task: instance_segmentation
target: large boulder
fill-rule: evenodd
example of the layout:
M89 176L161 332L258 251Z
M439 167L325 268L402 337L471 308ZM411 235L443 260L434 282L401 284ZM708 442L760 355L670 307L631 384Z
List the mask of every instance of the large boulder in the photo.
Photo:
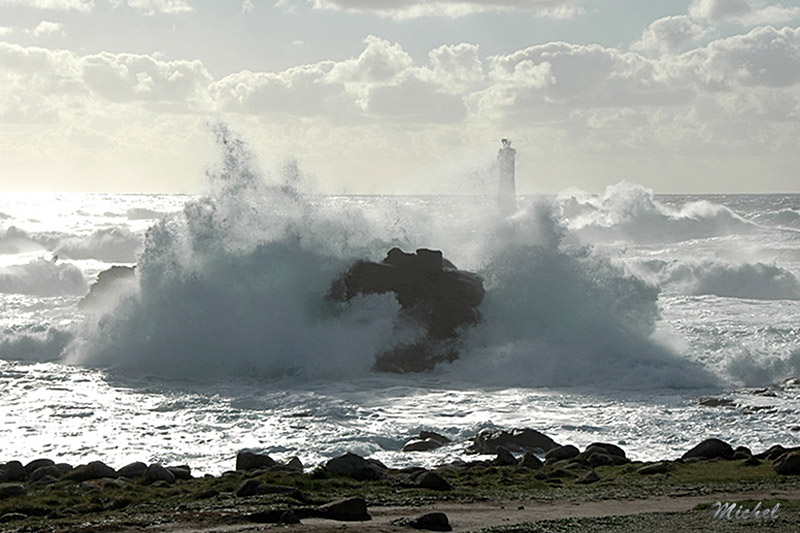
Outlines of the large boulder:
M277 463L271 457L265 454L259 454L244 450L243 450L237 453L235 470L240 471L245 471L256 470L264 468L269 468L275 465Z
M425 330L425 338L417 342L397 347L393 350L378 355L375 366L376 370L392 372L417 372L429 370L441 362L458 358L457 341L460 329L477 324L481 319L478 308L485 294L482 278L476 274L458 269L437 250L418 249L415 254L406 253L398 248L392 248L381 263L359 261L334 282L329 293L330 298L337 301L347 301L359 294L371 294L394 293L402 309L403 315L421 324Z
M80 482L105 478L116 478L118 475L116 471L112 468L99 461L93 461L85 465L78 466L65 476L65 478L81 483Z
M9 482L25 481L27 477L27 473L22 464L18 461L10 461L0 467L0 483Z
M794 451L779 457L773 464L773 469L780 475L800 475L800 452Z
M368 513L367 502L362 498L358 497L354 497L335 501L318 507L318 516L325 518L340 521L368 521L372 519Z
M486 454L497 454L500 447L504 448L510 451L524 453L524 452L543 453L560 446L549 437L535 430L527 428L521 429L517 428L509 431L497 429L484 429L477 434L467 451L471 453Z
M711 438L703 441L682 455L683 460L694 458L707 459L721 458L724 459L732 459L734 455L734 449L727 443L719 439Z
M374 462L351 453L346 454L332 459L327 462L325 466L326 470L331 473L348 477L361 481L368 481L381 479L386 474L386 470Z

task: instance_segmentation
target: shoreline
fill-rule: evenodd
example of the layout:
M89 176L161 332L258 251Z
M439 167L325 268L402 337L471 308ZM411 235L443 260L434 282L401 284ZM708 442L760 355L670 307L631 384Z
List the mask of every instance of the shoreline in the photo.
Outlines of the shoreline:
M313 468L305 468L296 458L280 464L266 455L241 450L234 469L217 476L192 477L191 467L131 464L116 470L98 461L74 467L40 459L23 466L17 462L0 463L0 530L11 532L103 532L156 531L180 533L193 531L240 532L280 528L292 531L412 531L427 514L441 521L420 529L508 533L526 531L625 531L632 529L655 531L691 530L693 524L720 531L749 531L754 519L714 519L713 504L734 503L737 510L778 507L777 516L762 519L771 531L794 531L800 520L800 450L775 447L755 455L744 448L733 449L718 439L706 439L679 459L653 462L630 461L617 445L596 443L581 451L573 446L553 443L543 461L524 447L548 445L549 438L532 430L497 431L475 437L473 447L494 446L496 457L488 461L456 462L431 469L419 468L390 469L375 461L349 453Z

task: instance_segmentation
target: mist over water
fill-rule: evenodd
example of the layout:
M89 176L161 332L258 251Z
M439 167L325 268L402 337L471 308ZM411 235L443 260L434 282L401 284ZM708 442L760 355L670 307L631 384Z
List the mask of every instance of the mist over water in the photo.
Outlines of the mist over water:
M658 458L678 451L697 435L719 435L752 447L800 441L788 428L796 419L800 390L780 382L800 373L800 252L800 233L794 221L800 197L658 197L642 186L622 181L598 196L576 191L520 198L516 215L500 218L492 197L320 196L309 187L297 162L288 161L272 172L263 172L244 141L221 125L215 129L222 157L208 172L208 194L198 197L88 195L4 198L0 213L0 385L7 392L0 417L8 427L19 427L0 448L0 455L60 453L65 460L105 458L120 465L135 459L203 463L208 471L226 470L237 448L250 447L314 462L350 450L396 465L420 462L399 452L407 438L424 428L439 431L461 443L484 427L536 427L560 441L583 445L599 440L622 443L635 457ZM461 333L459 359L424 374L390 375L371 370L377 354L419 337L421 328L402 319L393 294L362 296L343 304L326 299L331 283L357 259L380 261L395 245L409 252L422 247L438 249L459 267L482 275L486 291L480 324ZM136 265L136 276L95 308L78 310L77 305L98 273L116 264ZM698 395L732 396L740 407L713 411L696 403ZM464 455L456 443L425 457L430 464ZM761 396L747 387L770 387L770 396Z
M182 377L256 376L264 378L290 376L335 379L368 375L376 354L391 349L416 331L400 322L394 295L366 296L345 304L334 304L324 298L333 280L358 258L378 260L396 243L410 250L424 245L434 247L476 269L485 279L487 290L483 325L464 334L465 348L461 362L438 370L459 379L496 384L536 386L586 385L642 388L711 386L718 382L711 374L652 338L659 315L658 290L589 246L563 243L569 228L558 218L553 202L540 197L507 221L490 212L451 220L450 235L441 235L436 225L426 225L422 235L416 227L385 225L333 204L321 208L300 191L302 177L294 164L287 165L277 177L261 176L245 143L221 125L216 131L223 154L221 166L209 172L212 195L188 202L180 214L163 219L148 230L138 265L138 287L123 296L112 310L87 320L66 352L69 363L143 374Z

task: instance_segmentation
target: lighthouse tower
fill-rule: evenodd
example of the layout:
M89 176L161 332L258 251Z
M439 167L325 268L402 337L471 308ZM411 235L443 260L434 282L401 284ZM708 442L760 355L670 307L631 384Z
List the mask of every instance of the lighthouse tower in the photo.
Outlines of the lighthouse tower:
M502 216L508 216L516 212L517 208L516 202L515 183L515 158L516 150L511 147L511 141L506 138L501 140L502 146L498 153L498 166L499 182L498 203L499 211Z

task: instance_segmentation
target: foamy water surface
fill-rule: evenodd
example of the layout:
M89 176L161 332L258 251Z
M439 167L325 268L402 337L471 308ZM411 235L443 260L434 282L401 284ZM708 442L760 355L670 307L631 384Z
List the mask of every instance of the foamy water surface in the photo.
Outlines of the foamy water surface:
M800 195L661 197L636 184L619 183L598 197L570 190L555 197L525 197L516 216L500 220L485 197L320 196L300 193L294 175L261 175L235 142L212 177L208 197L125 195L7 195L0 202L0 461L44 457L75 463L100 458L117 467L135 460L190 464L199 472L217 473L232 468L236 450L253 447L283 459L296 455L309 465L350 450L394 465L431 464L463 457L468 439L484 427L533 427L564 443L614 442L638 460L677 456L702 438L714 436L759 450L775 443L797 446L800 387L784 380L800 374ZM370 370L376 353L415 337L415 329L397 327L399 306L391 295L363 297L347 304L331 304L324 297L332 280L357 258L380 260L391 246L437 248L460 267L481 273L485 280L484 323L463 335L462 358L427 374L385 375ZM79 312L77 305L98 273L114 264L137 265L136 281L99 309ZM424 428L446 434L454 443L429 454L402 454L403 443ZM708 396L731 399L730 407L703 407L697 399Z

